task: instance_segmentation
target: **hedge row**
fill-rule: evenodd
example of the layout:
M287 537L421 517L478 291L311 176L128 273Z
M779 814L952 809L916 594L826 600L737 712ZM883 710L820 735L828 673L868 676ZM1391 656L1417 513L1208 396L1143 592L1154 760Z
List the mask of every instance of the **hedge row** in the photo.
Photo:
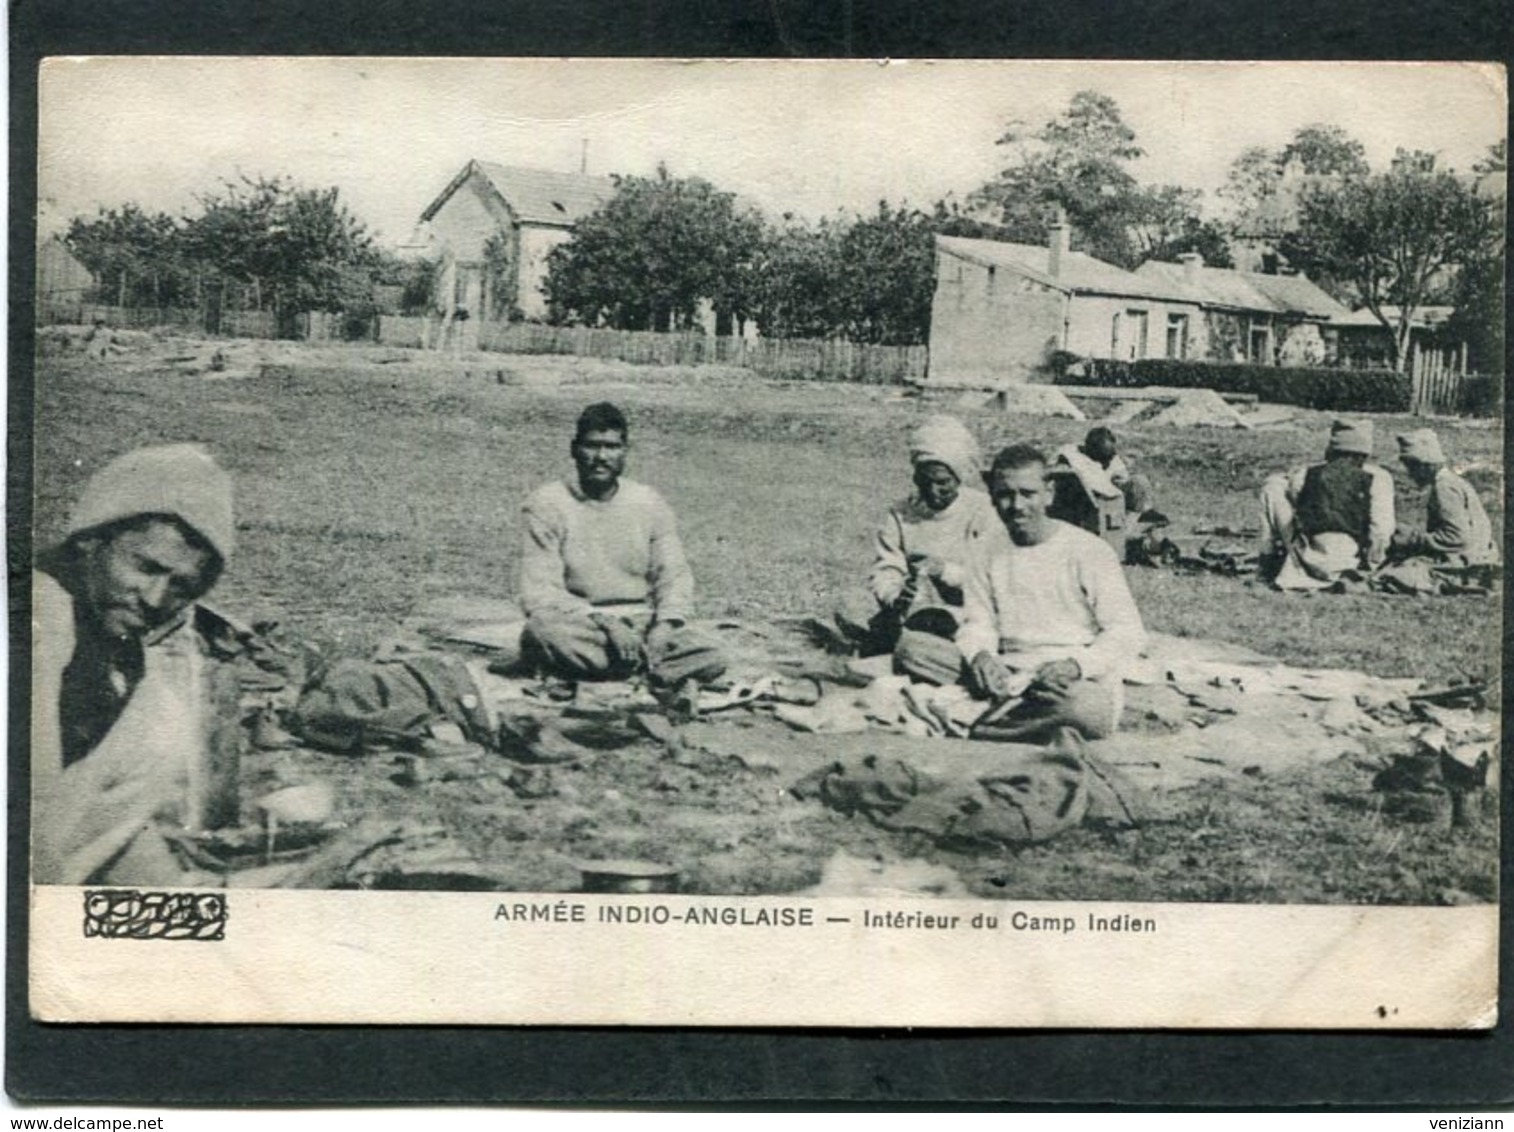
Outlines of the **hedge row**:
M1071 359L1062 354L1056 360L1055 379L1058 384L1078 384L1117 387L1163 386L1182 388L1208 388L1220 393L1252 393L1264 401L1329 411L1408 412L1411 407L1411 384L1409 376L1392 371L1288 367L1166 359L1145 359L1132 362L1107 359Z
M1490 417L1501 415L1504 405L1504 379L1502 375L1480 375L1469 375L1463 379L1461 403L1458 407L1459 412L1473 416Z

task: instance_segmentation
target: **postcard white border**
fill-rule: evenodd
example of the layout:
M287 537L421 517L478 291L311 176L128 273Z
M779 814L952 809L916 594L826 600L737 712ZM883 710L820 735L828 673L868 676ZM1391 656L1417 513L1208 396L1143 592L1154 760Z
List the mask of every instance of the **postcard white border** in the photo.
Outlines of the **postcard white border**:
M31 1012L39 1020L65 1022L306 1023L900 1027L1482 1029L1496 1022L1498 906L1483 905L1443 909L894 899L889 897L804 899L558 894L226 891L229 912L222 941L84 937L83 888L37 887L31 892ZM1090 917L1123 926L1090 931Z

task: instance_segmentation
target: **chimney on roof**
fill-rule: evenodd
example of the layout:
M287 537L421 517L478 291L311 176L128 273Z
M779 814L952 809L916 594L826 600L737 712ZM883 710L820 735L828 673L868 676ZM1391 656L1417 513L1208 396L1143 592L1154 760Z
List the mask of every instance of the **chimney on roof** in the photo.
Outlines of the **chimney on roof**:
M1182 279L1185 284L1192 286L1198 285L1202 270L1205 266L1203 257L1201 253L1194 251L1181 254L1176 258L1182 266Z
M1056 205L1052 220L1048 228L1048 274L1055 279L1061 277L1064 265L1069 255L1069 231L1065 209L1060 205Z

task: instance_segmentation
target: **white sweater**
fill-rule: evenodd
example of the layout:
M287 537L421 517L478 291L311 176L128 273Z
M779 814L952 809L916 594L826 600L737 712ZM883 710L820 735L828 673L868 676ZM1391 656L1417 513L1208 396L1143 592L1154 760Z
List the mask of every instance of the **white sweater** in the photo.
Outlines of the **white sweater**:
M1030 670L1050 660L1074 658L1086 679L1119 681L1145 644L1144 627L1115 553L1104 540L1058 520L1052 520L1051 536L1036 546L1003 545L969 574L964 589L964 620L956 641L969 661L985 650L997 654L1014 670Z

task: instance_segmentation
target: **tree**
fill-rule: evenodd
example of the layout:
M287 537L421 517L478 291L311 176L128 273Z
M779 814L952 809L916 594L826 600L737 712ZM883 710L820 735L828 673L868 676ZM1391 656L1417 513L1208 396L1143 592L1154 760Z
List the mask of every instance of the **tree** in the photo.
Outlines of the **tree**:
M517 273L511 241L502 232L494 232L486 239L482 247L485 287L490 309L486 314L493 320L517 321L523 316L515 296Z
M1249 216L1269 202L1276 198L1282 178L1282 165L1276 152L1261 146L1249 146L1238 155L1228 171L1226 184L1218 190L1218 196L1229 203L1238 216Z
M371 302L371 282L378 263L372 241L365 228L341 202L338 188L304 189L286 177L244 177L223 182L220 192L200 197L201 214L185 221L184 241L189 253L222 278L249 288L254 309L270 308L287 325L298 312L312 310L339 311L364 303Z
M769 231L754 270L758 282L753 313L761 332L768 337L842 338L868 344L903 345L923 343L928 336L935 267L935 218L918 211L880 201L876 211L867 217L832 217L811 226L786 215L782 226Z
M1453 313L1446 326L1448 334L1467 343L1467 360L1469 368L1475 372L1502 373L1505 362L1505 325L1504 244L1500 239L1488 251L1462 264L1452 290Z
M840 239L838 250L841 288L837 312L839 329L849 340L871 344L906 345L922 343L928 338L935 266L934 232L927 216L917 210L890 207L886 201L880 201L876 213L851 225Z
M1290 143L1279 152L1278 164L1284 167L1295 162L1306 175L1316 176L1358 177L1368 175L1369 169L1365 157L1365 147L1338 126L1317 123L1298 128Z
M1507 171L1507 139L1505 138L1490 146L1487 154L1472 165L1472 172L1481 175Z
M1467 343L1468 363L1473 370L1484 372L1502 372L1505 362L1505 310L1504 265L1506 249L1506 234L1502 225L1501 201L1490 199L1488 204L1493 220L1494 236L1483 253L1463 263L1457 275L1451 298L1454 309L1446 330ZM1487 153L1473 165L1472 171L1479 178L1507 171L1507 139L1502 139L1489 148Z
M825 338L837 333L841 319L838 311L841 282L840 242L846 223L824 218L814 227L785 215L783 225L766 232L755 268L756 284L752 314L762 335L774 338Z
M375 249L372 280L377 284L400 289L398 304L402 313L413 315L430 312L432 305L439 264L438 259L401 257L391 252Z
M1129 201L1128 228L1132 242L1141 261L1152 259L1170 261L1185 253L1198 252L1207 266L1230 267L1233 263L1224 233L1215 224L1202 220L1199 215L1200 192L1168 185L1148 187Z
M1369 173L1363 145L1338 126L1316 123L1298 128L1287 145L1275 150L1260 146L1246 147L1232 163L1225 184L1217 194L1229 203L1236 219L1254 226L1258 215L1266 213L1274 201L1290 210L1295 203L1292 199L1282 200L1287 174L1291 171L1315 181L1324 178L1337 180L1365 176ZM1280 216L1273 221L1280 233L1289 226L1292 218Z
M1414 315L1431 297L1448 270L1488 254L1498 234L1489 205L1452 173L1435 169L1433 155L1401 152L1387 173L1314 186L1302 196L1298 229L1285 240L1284 251L1290 261L1311 271L1349 282L1359 299L1394 337L1396 367L1401 373L1406 367ZM1399 308L1391 320L1384 308Z
M149 214L135 203L128 203L118 208L100 210L94 219L72 218L65 239L70 248L96 276L101 299L124 306L176 306L188 298L190 274L184 259L178 223L165 213Z
M700 300L710 299L720 320L748 317L755 295L754 266L762 243L763 225L756 212L738 207L734 196L699 178L675 178L661 165L655 178L617 177L615 193L603 207L574 225L571 239L550 252L544 288L553 320L602 324L625 329L682 329L692 326Z
M1019 121L1012 121L996 144L1014 147L1015 159L991 182L973 193L971 202L997 209L1002 227L1011 239L1033 243L1045 242L1050 215L1057 206L1065 210L1078 246L1092 255L1123 266L1136 266L1140 256L1128 230L1131 220L1140 213L1140 186L1125 165L1143 154L1112 97L1088 89L1073 96L1066 110L1034 131Z
M965 205L951 194L934 203L930 220L931 226L936 233L943 235L982 239L1006 239L1010 236L1002 226L984 217L982 206Z

